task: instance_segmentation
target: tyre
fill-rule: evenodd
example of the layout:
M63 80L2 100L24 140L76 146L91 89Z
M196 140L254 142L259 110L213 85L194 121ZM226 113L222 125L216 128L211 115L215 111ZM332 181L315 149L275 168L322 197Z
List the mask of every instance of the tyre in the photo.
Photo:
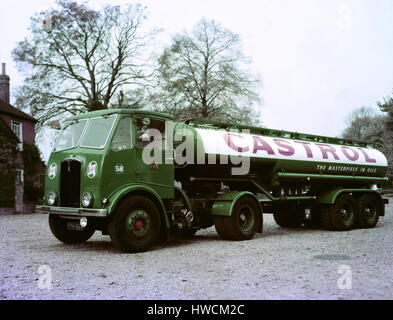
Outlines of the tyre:
M357 214L356 213L357 208L353 197L348 194L343 194L338 197L333 205L325 206L322 210L322 221L325 228L329 230L342 231L350 230L355 227Z
M327 230L332 230L332 225L330 221L330 207L329 205L325 205L321 207L321 223L323 228Z
M216 229L221 238L228 240L249 240L253 238L261 222L262 216L257 202L251 197L244 196L236 202L233 208L231 216L215 216L214 219Z
M275 209L273 213L273 216L276 223L280 226L286 228L295 228L300 227L303 223L304 222L304 218L301 211L298 207L296 203L287 203L283 204L279 204Z
M111 240L116 248L124 252L139 252L146 251L159 238L161 226L160 212L154 202L147 198L142 196L131 196L121 202L111 216L109 222L108 229Z
M49 223L50 229L53 235L60 241L66 244L81 244L85 242L91 238L95 231L95 229L88 225L82 231L74 230L69 230L67 227L67 223L71 220L61 218L59 215L49 214Z
M373 194L362 194L357 200L357 226L361 228L371 228L375 227L378 222L380 213L380 202L378 198Z

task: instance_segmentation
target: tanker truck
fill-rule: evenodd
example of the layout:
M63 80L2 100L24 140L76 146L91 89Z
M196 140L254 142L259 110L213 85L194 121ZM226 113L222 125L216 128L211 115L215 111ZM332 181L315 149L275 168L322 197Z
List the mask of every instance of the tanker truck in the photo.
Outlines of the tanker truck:
M138 252L148 250L156 241L164 241L171 237L192 237L198 230L214 226L219 236L227 240L249 240L263 231L263 214L272 213L276 223L283 228L313 227L336 231L346 231L356 228L373 228L384 213L387 200L382 198L379 189L386 182L387 160L383 154L365 142L329 137L197 119L173 122L171 117L165 114L137 109L109 109L85 113L66 120L48 161L43 205L37 206L37 211L48 214L50 230L57 239L66 244L79 244L85 242L97 231L109 236L115 247L125 252Z

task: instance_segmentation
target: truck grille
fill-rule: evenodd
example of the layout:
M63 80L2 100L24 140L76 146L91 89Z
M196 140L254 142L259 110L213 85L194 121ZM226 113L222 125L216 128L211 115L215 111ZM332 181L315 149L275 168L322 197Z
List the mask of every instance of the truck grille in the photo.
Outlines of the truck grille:
M74 160L66 160L61 163L61 168L60 191L60 205L64 207L80 207L80 200L81 166L81 162Z

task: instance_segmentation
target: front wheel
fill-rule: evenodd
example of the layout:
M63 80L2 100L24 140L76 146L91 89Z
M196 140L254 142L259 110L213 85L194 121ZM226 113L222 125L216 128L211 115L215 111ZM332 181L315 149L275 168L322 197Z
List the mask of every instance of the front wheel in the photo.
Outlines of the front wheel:
M232 216L216 216L214 217L216 229L221 238L228 240L248 240L253 238L261 222L262 215L256 201L250 197L245 196L239 199L234 206L232 212Z
M122 201L110 218L108 229L111 240L115 247L124 252L139 252L147 250L159 237L161 225L160 213L156 205L148 198L141 196L131 196Z
M85 242L91 238L95 231L95 229L88 225L81 231L77 230L70 230L67 228L67 224L70 220L65 219L53 214L49 214L49 223L50 229L54 236L60 241L66 244L81 244Z

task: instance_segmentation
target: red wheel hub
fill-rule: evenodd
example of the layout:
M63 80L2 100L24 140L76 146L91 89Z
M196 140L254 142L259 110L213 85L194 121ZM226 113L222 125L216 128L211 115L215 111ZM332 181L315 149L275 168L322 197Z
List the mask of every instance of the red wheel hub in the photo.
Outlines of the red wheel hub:
M136 220L134 223L134 229L137 231L141 230L144 226L144 222L141 220Z

